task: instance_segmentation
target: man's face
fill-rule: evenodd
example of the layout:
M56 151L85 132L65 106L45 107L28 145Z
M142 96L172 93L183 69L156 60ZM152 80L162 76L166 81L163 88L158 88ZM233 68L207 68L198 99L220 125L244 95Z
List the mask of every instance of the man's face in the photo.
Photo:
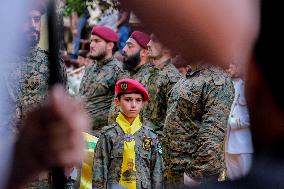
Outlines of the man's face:
M159 59L162 55L163 46L154 35L151 35L151 39L147 45L148 49L148 52L149 58L155 59Z
M27 18L24 24L24 33L27 41L31 46L35 46L38 45L40 38L41 20L41 15L40 11L36 10L31 10L28 14Z
M90 58L94 59L95 60L101 60L105 58L107 54L107 42L98 36L96 35L91 35L90 52Z
M117 100L117 101L116 105L120 107L120 111L128 118L132 119L136 117L138 115L142 108L144 104L143 99L141 94L137 94L131 93L133 94L123 94L120 98L120 100Z
M240 75L238 68L236 64L230 64L228 69L226 69L226 72L233 78L238 78Z
M140 46L134 39L130 38L129 38L126 43L126 46L123 48L124 64L125 69L130 70L134 68L138 65L139 65L140 61L141 61L140 52L143 49Z

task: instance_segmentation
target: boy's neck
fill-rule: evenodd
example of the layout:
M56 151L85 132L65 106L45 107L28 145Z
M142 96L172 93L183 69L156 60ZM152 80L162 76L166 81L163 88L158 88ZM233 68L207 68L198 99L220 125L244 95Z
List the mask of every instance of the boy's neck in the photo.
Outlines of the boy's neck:
M131 118L127 116L123 113L122 113L125 118L130 124L131 126L133 122L138 115L136 117L132 118Z

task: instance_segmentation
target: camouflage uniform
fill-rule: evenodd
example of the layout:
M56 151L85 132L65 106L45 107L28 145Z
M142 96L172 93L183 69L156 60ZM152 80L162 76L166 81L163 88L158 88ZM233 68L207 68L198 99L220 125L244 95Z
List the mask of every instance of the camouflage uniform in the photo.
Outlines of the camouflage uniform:
M13 56L10 60L9 71L3 76L6 81L6 88L8 91L10 100L14 105L15 110L10 121L11 128L15 134L17 133L22 121L30 110L35 107L41 104L47 98L48 84L49 74L48 61L48 53L39 47L33 47L27 52L18 56ZM38 177L38 179L24 188L34 188L41 189L52 188L48 182L48 173L44 173L44 174ZM66 85L66 73L64 65L62 60L60 61L61 69L59 70L62 82Z
M134 79L142 84L146 87L149 79L151 75L152 75L158 71L152 64L148 63L146 64L144 64L138 68L134 70L129 71L129 75L128 78ZM113 102L110 109L108 117L108 124L110 125L115 123L116 122L116 118L118 115L119 109L115 106L114 102ZM142 116L141 117L142 119Z
M177 81L181 79L181 75L171 62L170 58L169 60L168 60L162 64L163 65L157 68L160 70L151 75L147 82L146 87L148 91L151 98L149 102L145 104L142 114L143 118L143 120L148 122L149 126L154 129L157 133L160 138L162 131L163 128L166 115L168 95L173 86Z
M107 188L107 186L118 184L120 179L120 172L122 164L123 157L124 141L124 133L117 123L112 125L104 128L104 132L102 132L96 147L94 159L93 184L93 188ZM144 189L158 188L162 188L163 184L163 168L162 149L157 136L151 128L147 127L143 124L142 128L134 134L135 146L135 152L136 176L136 188L139 189L146 188ZM152 139L152 145L150 149L145 149L143 146L144 139Z
M108 115L114 96L114 89L116 81L121 78L125 77L126 72L123 71L123 67L122 63L115 58L111 58L100 62L95 62L86 68L85 73L82 79L79 91L79 94L83 99L85 103L87 111L92 119L93 133L95 136L99 137L100 133L102 127L108 125Z
M12 125L15 127L15 123L22 120L31 109L37 106L43 102L47 98L48 84L49 71L48 64L48 53L39 47L33 47L28 53L15 58L11 59L11 64L10 69L5 76L6 84L9 95L16 107L16 111L15 117ZM67 76L64 65L62 59L60 63L62 69L58 71L62 74L61 80L65 85ZM17 131L17 128L12 128L16 131Z
M190 177L197 181L200 181L210 177L217 178L220 174L224 173L225 168L224 159L224 141L230 108L234 98L234 90L232 82L228 76L221 70L217 68L202 66L192 67L192 71L187 74L186 79L181 79L173 88L169 98L168 104L167 115L163 132L163 140L162 140L165 164L165 174L167 182L172 183L182 182L184 172Z

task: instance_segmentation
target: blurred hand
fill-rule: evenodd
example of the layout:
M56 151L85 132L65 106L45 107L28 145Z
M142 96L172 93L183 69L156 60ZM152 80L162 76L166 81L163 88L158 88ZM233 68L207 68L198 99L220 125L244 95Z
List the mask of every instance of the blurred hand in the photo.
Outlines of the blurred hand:
M24 122L23 128L20 131L19 137L16 146L15 155L12 172L11 183L15 184L16 183L21 187L31 180L40 173L53 167L71 167L81 163L83 159L83 154L84 144L82 131L86 131L89 126L89 120L81 105L73 99L69 99L68 96L62 87L56 86L51 91L49 97L49 101L44 105L32 111L27 115L27 119ZM13 186L10 188L17 188L17 186Z

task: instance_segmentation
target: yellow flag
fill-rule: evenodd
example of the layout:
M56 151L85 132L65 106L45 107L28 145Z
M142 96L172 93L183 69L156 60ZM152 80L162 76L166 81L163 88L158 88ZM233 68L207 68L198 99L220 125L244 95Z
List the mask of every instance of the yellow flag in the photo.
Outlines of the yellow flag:
M93 166L94 152L98 138L89 134L84 132L83 134L86 145L85 149L85 153L87 153L87 155L82 164L81 178L80 183L80 189L92 189L92 174Z

